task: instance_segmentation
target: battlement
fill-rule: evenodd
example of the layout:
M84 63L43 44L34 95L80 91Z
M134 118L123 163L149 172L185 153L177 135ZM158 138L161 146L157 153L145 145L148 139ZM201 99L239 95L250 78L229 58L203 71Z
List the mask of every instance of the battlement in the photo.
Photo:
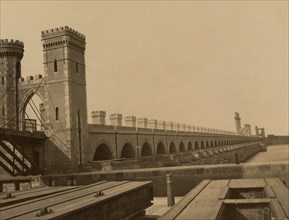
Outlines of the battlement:
M136 120L136 117L134 116L125 116L125 119L128 120Z
M18 40L14 40L2 39L0 41L0 57L15 57L15 56L20 58L21 59L22 59L24 50L24 43Z
M217 129L191 125L172 122L161 121L154 119L149 119L145 117L138 117L131 115L122 117L124 116L119 113L114 113L109 115L110 122L111 126L124 127L142 129L140 128L148 129L152 129L161 131L174 132L204 133L208 134L225 135L236 135L236 133L234 132ZM105 125L105 121L106 111L92 111L91 114L93 124L100 125ZM123 117L125 122L125 126L122 125L122 121Z
M92 117L99 116L104 116L105 117L106 116L106 112L101 110L99 111L91 111L91 115Z
M63 26L63 27L56 28L42 31L41 35L43 39L44 38L48 38L57 36L64 35L64 34L69 35L75 38L76 38L81 41L85 41L85 35L84 35L73 29L67 26Z
M21 86L22 84L23 86L26 85L35 84L39 84L43 77L41 74L37 74L33 76L31 75L26 77L26 78L25 80L22 76L20 79Z
M0 47L15 47L21 49L25 48L24 47L24 43L18 40L10 39L12 40L6 39L0 39Z

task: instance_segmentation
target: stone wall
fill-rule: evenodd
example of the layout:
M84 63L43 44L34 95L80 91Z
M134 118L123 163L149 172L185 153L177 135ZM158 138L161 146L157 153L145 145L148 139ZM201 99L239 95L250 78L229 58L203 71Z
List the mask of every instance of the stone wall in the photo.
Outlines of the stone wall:
M185 166L165 167L161 167L141 169L135 169L101 172L86 173L70 175L46 176L43 177L43 181L47 184L60 185L66 185L68 180L74 180L78 184L87 184L100 181L126 180L143 181L152 181L154 189L154 196L166 196L166 181L165 176L170 173L173 177L173 189L176 196L183 196L188 192L202 180L205 179L215 179L260 178L279 178L284 179L289 186L289 162L273 162L271 163L252 163L248 164L244 163L238 164L225 164L203 165Z
M100 170L104 171L143 168L164 167L185 165L212 164L217 164L236 163L236 153L239 162L243 162L250 158L257 153L262 150L262 148L259 143L255 144L246 144L236 145L225 147L220 147L212 149L194 151L180 152L172 154L168 154L149 156L137 158L102 161L94 161L89 163L89 165L84 168L84 171L95 171Z

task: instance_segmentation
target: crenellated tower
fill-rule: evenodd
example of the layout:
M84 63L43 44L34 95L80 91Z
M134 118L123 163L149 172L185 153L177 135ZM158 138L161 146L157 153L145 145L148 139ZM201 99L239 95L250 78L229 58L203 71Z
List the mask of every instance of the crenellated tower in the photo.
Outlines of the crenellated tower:
M85 36L66 26L63 27L42 31L42 42L44 55L45 99L45 112L46 124L56 135L63 142L57 143L67 150L67 156L73 161L80 161L81 155L79 151L78 111L80 114L81 130L85 132L87 125L87 105L86 86L85 63Z
M236 134L240 134L241 132L241 119L238 112L235 112L235 118L234 116L236 128Z
M1 38L0 43L0 92L1 96L0 107L0 127L15 129L19 129L19 119L18 115L20 110L19 108L18 89L18 83L21 76L21 62L24 52L24 44L16 39L16 41L12 40L6 40L8 39L2 40Z

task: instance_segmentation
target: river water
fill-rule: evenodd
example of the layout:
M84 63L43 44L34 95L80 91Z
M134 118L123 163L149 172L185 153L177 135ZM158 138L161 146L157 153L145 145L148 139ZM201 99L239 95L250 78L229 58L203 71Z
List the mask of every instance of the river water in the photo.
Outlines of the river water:
M255 155L248 160L247 159L246 163L265 162L271 162L284 161L288 161L289 159L289 153L288 148L289 150L289 145L287 144L282 144L278 145L269 145L266 152L260 152Z

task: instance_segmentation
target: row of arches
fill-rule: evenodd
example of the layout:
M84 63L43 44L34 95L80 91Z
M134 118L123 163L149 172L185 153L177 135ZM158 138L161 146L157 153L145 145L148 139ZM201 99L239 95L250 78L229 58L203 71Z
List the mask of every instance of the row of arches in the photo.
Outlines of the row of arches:
M171 142L167 150L165 146L162 142L157 143L155 154L158 155L175 153L180 152L192 151L196 150L207 149L222 146L226 146L232 144L238 144L237 141L230 140L226 141L222 140L214 141L197 141L193 142L189 141L186 149L184 142L180 142L178 149L174 142ZM125 143L122 148L120 154L120 158L134 158L139 156L141 157L150 156L154 155L153 148L146 142L139 149L135 148L129 143ZM96 161L113 159L113 153L110 149L108 145L103 143L96 147L93 160Z

